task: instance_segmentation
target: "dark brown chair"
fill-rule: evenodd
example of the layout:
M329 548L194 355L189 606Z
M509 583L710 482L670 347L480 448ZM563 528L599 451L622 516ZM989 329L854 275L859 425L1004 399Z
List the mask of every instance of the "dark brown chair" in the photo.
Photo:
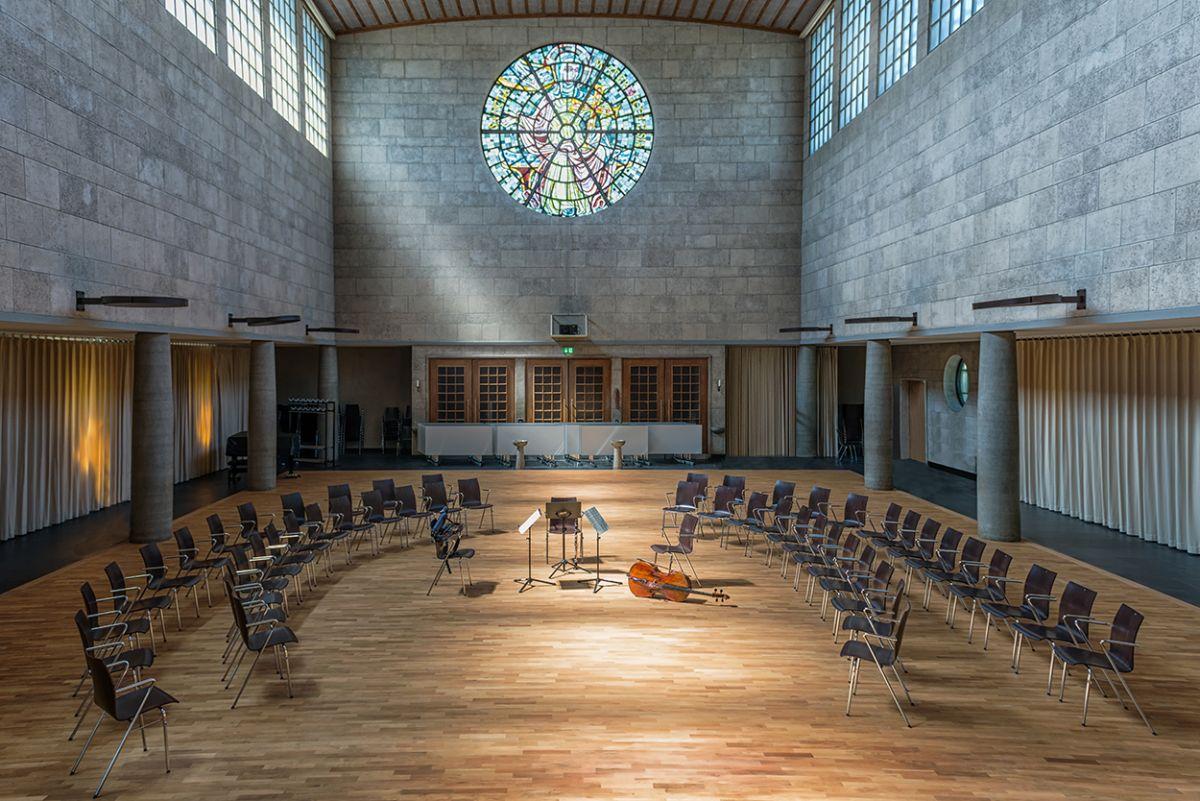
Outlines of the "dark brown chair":
M1067 674L1070 667L1082 666L1087 670L1084 692L1081 725L1086 726L1091 684L1096 681L1095 674L1099 673L1105 678L1117 700L1128 710L1127 704L1112 679L1116 678L1152 735L1156 732L1127 684L1124 674L1133 672L1138 631L1144 620L1144 616L1128 605L1122 603L1111 622L1109 637L1100 639L1098 645L1093 645L1087 637L1087 647L1062 643L1052 643L1051 670L1056 659L1062 663L1062 679L1059 698L1062 702ZM1092 618L1086 622L1105 626L1104 621Z
M478 511L481 515L479 527L481 528L486 515L491 514L491 531L495 531L494 514L494 506L488 502L491 490L481 489L477 478L458 479L459 503L463 510L467 512ZM469 530L469 515L463 514L464 530Z
M831 494L831 489L815 485L811 488L808 502L808 506L812 515L820 514L829 519L830 515L829 502Z
M852 492L848 494L843 511L842 519L838 521L846 528L865 528L869 521L868 504L869 500L868 496ZM897 506L897 515L899 510Z
M164 759L166 772L170 772L166 706L179 701L157 687L155 678L144 678L128 684L124 683L125 676L132 669L130 664L118 661L110 665L100 658L90 655L86 657L93 684L93 703L105 714L99 717L70 771L74 775L106 716L120 722L129 722L126 729L94 792L93 797L98 797L135 725L142 733L144 749L146 724L143 717L146 713L158 711L163 729L164 747ZM110 670L123 670L115 684Z
M655 565L659 555L669 555L668 573L673 567L677 557L681 557L686 563L698 587L702 585L698 575L690 559L690 555L694 549L696 537L696 532L699 520L695 514L688 513L683 515L678 531L676 542L672 544L664 532L665 543L654 543L650 547L655 556Z
M172 606L172 598L168 595L147 594L145 585L132 584L128 579L149 579L149 574L136 574L127 578L119 564L114 561L107 564L104 569L110 585L110 591L114 609L120 613L121 619L141 615L150 621L157 610L163 641L167 640L166 633L164 611Z
M924 608L928 609L933 587L940 587L947 595L945 622L949 625L951 621L952 604L950 600L949 586L956 584L971 586L979 584L981 571L985 564L981 561L987 545L981 538L968 537L959 555L957 549L957 543L948 543L944 535L935 558L940 565L927 565L922 568L925 586ZM955 530L948 529L947 534Z
M708 491L709 479L706 473L688 473L686 481L697 484L697 507L701 506L708 496Z
M741 505L744 501L746 482L745 476L725 475L722 481L722 486L730 487L734 489L736 494L733 506Z
M231 709L235 708L242 695L258 661L264 651L270 648L276 655L276 662L286 680L288 697L293 697L290 669L290 659L287 646L298 643L298 639L292 629L271 618L254 621L249 620L242 604L236 597L231 586L227 590L236 630L244 649L228 678L226 689L230 686L246 654L253 652L255 656L231 705Z
M305 505L301 492L292 492L280 496L282 509L285 513L290 511L296 518L298 522L303 523L305 520Z
M693 482L685 481L679 481L674 494L666 493L667 505L662 508L661 530L665 532L668 514L672 517L673 521L677 522L680 515L695 514L699 500L699 485Z
M1060 642L1073 645L1086 644L1092 608L1098 593L1082 585L1069 581L1059 601L1059 614L1056 623L1052 625L1017 620L1012 626L1016 638L1013 671L1019 673L1021 645L1026 639L1032 642ZM1054 663L1052 655L1046 691L1047 695L1051 694Z
M766 493L752 492L746 502L743 518L731 518L725 530L725 536L721 543L723 547L727 545L729 526L733 528L739 540L739 544L745 544L748 538L744 539L742 533L750 526L757 525L760 518L760 512L768 508L767 503L768 499Z
M727 524L734 516L734 503L739 498L737 488L721 484L714 489L712 502L710 510L696 513L701 522L698 531L698 535L702 535L704 522L708 522L710 526L714 528L718 538L723 538L723 531Z
M975 615L979 604L986 602L1001 603L1006 602L1006 588L1007 574L1013 558L1005 551L996 548L992 554L985 571L974 585L952 579L948 587L950 598L949 623L954 628L956 606L961 602L964 606L970 603L970 619L967 642L972 643Z
M1010 604L1006 602L983 602L980 606L985 615L986 624L983 649L987 650L989 636L993 619L1003 620L1010 630L1013 623L1024 620L1040 624L1049 619L1049 604L1052 599L1051 593L1057 577L1056 572L1045 568L1037 564L1033 564L1027 573L1021 593L1022 602L1018 604ZM1013 633L1013 659L1015 662L1017 637ZM1014 583L1016 579L1006 578L1001 580L1002 584Z
M852 639L843 644L841 656L850 660L849 683L846 711L846 716L850 715L853 698L856 693L862 660L868 660L875 665L906 726L912 726L884 668L889 669L902 688L909 703L916 706L898 667L907 619L911 611L911 605L907 603L885 635L878 630L858 632L861 639Z
M221 570L230 560L228 556L219 556L215 558L199 558L199 552L188 527L184 526L174 531L173 535L176 542L179 562L180 573L195 573L202 577L207 599L207 605L211 607L210 576L212 572Z

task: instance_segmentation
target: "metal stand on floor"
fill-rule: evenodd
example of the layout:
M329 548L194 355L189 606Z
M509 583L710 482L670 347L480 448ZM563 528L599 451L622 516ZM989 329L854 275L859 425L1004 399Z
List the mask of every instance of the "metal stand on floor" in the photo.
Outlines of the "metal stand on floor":
M527 540L527 577L514 579L514 582L520 584L519 594L539 584L550 586L556 586L555 582L532 577L532 528L541 516L541 509L536 509L519 528L520 532L524 534Z
M586 579L585 582L594 582L593 593L599 592L605 586L620 586L623 582L602 578L600 574L600 536L609 530L608 525L595 506L590 508L583 513L595 531L596 551L596 574L594 578Z
M554 578L557 573L566 573L583 569L578 562L579 556L578 537L580 533L578 526L578 521L580 517L580 503L576 501L548 502L546 509L547 520L556 520L560 526L559 533L561 540L561 558L551 566L550 578ZM573 554L571 558L566 557L565 546L565 539L568 533L568 522L573 527L569 533L573 536Z

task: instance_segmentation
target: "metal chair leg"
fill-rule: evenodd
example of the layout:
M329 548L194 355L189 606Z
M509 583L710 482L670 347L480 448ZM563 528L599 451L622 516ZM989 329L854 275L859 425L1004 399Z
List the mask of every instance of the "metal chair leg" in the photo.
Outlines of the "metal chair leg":
M236 706L245 689L262 652L261 649L255 653L255 657L248 669L241 686L230 708L232 709L236 708Z

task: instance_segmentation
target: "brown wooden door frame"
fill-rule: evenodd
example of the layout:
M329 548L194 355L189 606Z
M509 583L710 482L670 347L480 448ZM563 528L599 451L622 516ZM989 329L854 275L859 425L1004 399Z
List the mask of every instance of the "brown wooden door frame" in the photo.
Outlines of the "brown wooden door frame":
M704 446L707 450L708 434L708 416L709 410L708 395L709 359L705 357L677 359L623 359L622 370L622 388L621 401L622 421L631 422L631 372L634 367L645 366L657 367L658 372L657 376L658 410L654 422L671 422L674 415L673 400L672 368L676 366L694 366L700 369L699 382L700 424L702 428Z
M439 419L438 412L439 398L438 367L462 367L464 374L464 420L451 422L470 422L474 419L473 398L474 372L471 359L453 358L431 358L428 362L428 371L429 403L427 411L427 417L430 422L447 422Z
M471 423L478 422L479 414L478 403L479 391L479 368L486 366L502 366L507 368L508 384L508 395L507 422L513 422L515 418L515 360L498 358L490 359L444 358L429 358L428 369L429 405L427 411L427 417L430 422L439 422L437 411L439 397L437 377L437 368L444 366L462 367L464 371L464 389L465 399L464 422Z
M633 367L654 367L658 370L656 383L657 389L657 410L654 416L656 422L665 419L665 411L663 390L664 382L664 360L660 359L635 358L625 358L622 362L622 376L621 413L623 422L632 422L631 405L632 396L631 389L632 382L631 378Z
M576 417L575 412L575 396L576 368L584 366L599 366L603 368L603 420L611 420L611 359L601 358L526 358L526 371L525 380L526 414L525 419L529 422L534 422L535 397L533 376L535 367L558 367L561 371L561 379L562 399L559 415L561 422L574 422Z
M474 409L473 422L479 422L479 385L480 367L505 367L507 378L507 398L506 419L501 422L510 423L515 422L516 415L515 376L515 359L495 358L472 359L471 373L474 382L473 393Z

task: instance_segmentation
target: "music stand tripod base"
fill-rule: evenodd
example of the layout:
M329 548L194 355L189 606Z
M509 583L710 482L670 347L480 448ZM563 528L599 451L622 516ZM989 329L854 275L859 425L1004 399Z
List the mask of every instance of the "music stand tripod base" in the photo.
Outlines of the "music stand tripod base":
M519 594L539 584L550 586L558 586L555 582L532 577L532 526L536 521L540 515L536 512L524 524L527 543L527 576L524 578L513 579L514 583L520 584Z

